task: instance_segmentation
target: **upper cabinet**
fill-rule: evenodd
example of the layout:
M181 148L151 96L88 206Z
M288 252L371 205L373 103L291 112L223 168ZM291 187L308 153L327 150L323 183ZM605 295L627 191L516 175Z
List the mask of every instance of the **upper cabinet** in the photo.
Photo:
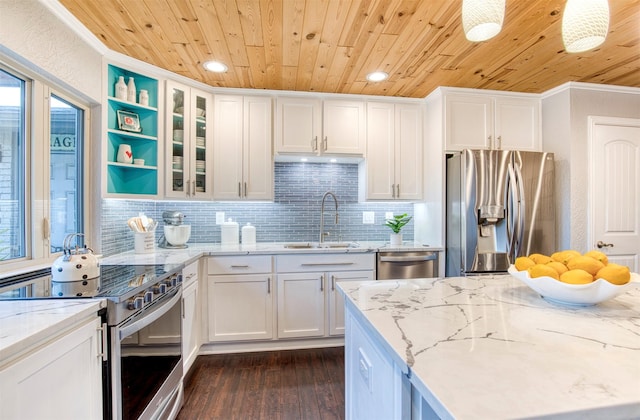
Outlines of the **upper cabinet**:
M465 93L452 92L448 89L444 91L445 151L456 151L464 149L502 149L536 151L541 151L541 143L540 112L541 104L539 98L524 94L516 94L502 95L495 93Z
M233 95L214 95L215 114L214 123L214 172L213 199L218 200L273 200L273 192L272 119L271 98Z
M366 137L365 106L364 101L335 99L329 100L322 100L315 98L293 97L278 97L276 101L275 132L275 148L277 154L325 155L345 155L357 157L364 157Z
M210 94L182 85L168 81L166 85L166 100L167 118L166 165L165 196L173 198L203 198L212 196L213 178L213 100Z
M105 168L103 179L103 191L107 196L118 197L154 197L159 194L158 175L159 154L158 139L159 135L158 116L159 91L156 79L112 65L108 65L106 74L107 102L104 116L107 128L103 145ZM123 90L117 88L122 84L129 85Z
M421 104L374 102L367 102L367 160L360 165L360 182L365 184L360 186L360 193L364 193L364 200L420 200L423 196L423 120L422 116L423 110Z

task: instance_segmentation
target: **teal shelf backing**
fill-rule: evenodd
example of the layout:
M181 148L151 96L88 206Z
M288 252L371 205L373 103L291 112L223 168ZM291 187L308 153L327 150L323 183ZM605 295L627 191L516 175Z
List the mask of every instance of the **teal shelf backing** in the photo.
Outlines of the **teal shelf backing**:
M107 189L107 193L124 194L149 195L158 195L158 180L157 171L135 166L136 165L126 166L107 165L108 178Z
M137 92L139 95L140 90L144 89L148 91L149 97L149 106L153 108L158 108L158 80L118 67L112 65L108 65L108 76L107 85L108 83L107 91L109 97L115 97L115 84L117 83L119 76L123 76L125 83L128 83L129 77L133 77Z

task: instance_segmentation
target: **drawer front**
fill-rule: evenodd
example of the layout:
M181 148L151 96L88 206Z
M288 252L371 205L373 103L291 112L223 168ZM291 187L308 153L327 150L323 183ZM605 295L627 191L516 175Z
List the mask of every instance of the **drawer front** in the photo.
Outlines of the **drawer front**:
M208 274L212 275L245 274L272 273L272 256L221 256L219 257L209 257L208 262Z
M323 254L303 255L299 254L293 255L278 255L276 259L276 270L278 273L291 272L310 272L339 271L362 270L375 270L375 253L333 253L331 254Z
M182 271L183 279L183 289L190 285L193 281L197 280L198 276L198 266L199 264L197 260L184 267Z

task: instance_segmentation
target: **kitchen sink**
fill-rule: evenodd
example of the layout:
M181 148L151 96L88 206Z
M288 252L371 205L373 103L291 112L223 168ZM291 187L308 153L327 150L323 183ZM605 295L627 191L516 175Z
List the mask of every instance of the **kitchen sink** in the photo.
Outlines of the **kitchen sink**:
M337 249L356 248L360 245L356 242L325 242L321 243L317 242L295 242L293 243L288 243L284 245L284 248L291 249L311 249L326 248Z

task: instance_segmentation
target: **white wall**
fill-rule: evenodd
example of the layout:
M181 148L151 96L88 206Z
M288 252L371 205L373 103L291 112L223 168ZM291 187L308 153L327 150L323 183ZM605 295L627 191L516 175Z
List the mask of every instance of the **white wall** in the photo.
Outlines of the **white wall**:
M578 83L570 83L544 95L542 100L543 150L556 153L557 238L558 249L575 249L583 252L591 249L595 246L587 241L589 197L589 167L588 116L607 116L631 118L640 118L640 89L620 88Z
M88 44L82 40L47 7L42 3L52 0L0 0L0 52L56 84L72 92L89 103L101 103L102 55Z

